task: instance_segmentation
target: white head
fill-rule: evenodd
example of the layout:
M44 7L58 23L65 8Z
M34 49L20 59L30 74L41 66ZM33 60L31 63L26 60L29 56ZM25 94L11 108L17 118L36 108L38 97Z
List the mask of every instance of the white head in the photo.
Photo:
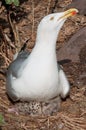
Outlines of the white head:
M37 34L37 41L40 41L40 39L46 42L50 42L48 41L47 40L52 38L54 42L54 39L56 42L57 36L62 26L68 17L73 15L77 13L79 11L77 9L73 8L74 9L70 9L64 12L58 13L49 14L49 15L44 17L41 21L38 27Z

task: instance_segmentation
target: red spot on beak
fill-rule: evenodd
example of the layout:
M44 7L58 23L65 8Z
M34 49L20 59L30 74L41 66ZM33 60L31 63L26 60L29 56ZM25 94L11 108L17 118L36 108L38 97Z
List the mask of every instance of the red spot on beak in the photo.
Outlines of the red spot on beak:
M73 11L72 14L73 15L77 14L77 12L75 11Z

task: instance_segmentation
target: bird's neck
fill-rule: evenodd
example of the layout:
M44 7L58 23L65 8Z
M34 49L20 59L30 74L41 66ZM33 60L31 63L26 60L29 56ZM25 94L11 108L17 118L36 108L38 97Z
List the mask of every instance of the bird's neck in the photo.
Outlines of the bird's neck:
M45 65L48 66L46 65L50 66L54 66L51 68L57 68L57 64L56 49L56 43L58 34L56 32L54 35L54 32L52 36L51 33L47 33L39 32L41 33L37 33L37 35L36 42L31 54L30 55L28 59L30 61L31 59L31 62L35 63L36 61L36 64L38 60L38 65L40 61L40 65L42 63L45 67Z
M37 32L36 45L34 46L38 46L43 48L41 49L45 48L43 49L54 49L55 51L56 46L56 42L58 37L56 36L58 36L58 32L52 32L54 33L50 32L46 32L40 31L42 32Z

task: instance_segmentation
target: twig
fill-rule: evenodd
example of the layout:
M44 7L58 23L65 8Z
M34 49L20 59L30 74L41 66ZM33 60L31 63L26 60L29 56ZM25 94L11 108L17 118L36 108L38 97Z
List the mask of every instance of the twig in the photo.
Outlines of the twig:
M8 34L4 34L4 36L7 42L11 47L15 49L15 47L12 43L10 39L7 35Z
M50 122L49 117L47 121L48 130L49 130L50 126Z
M52 13L54 13L54 11L58 2L58 0L55 0L54 5L52 8L51 14Z
M79 130L84 130L85 126L85 123L84 118L82 118L70 117L63 115L62 114L61 118L63 122L64 122L66 127L71 128L74 130L76 130L81 129Z
M1 54L5 59L7 65L9 65L10 61L11 62L4 54L0 52L0 56Z
M0 69L0 74L3 74L1 75L6 76L7 69L4 70ZM2 80L4 80L3 77Z
M31 36L33 40L33 38L34 26L34 0L32 0L32 18L33 16L32 25L32 35Z
M10 108L9 107L9 103L8 103L6 99L6 101L1 98L0 99L0 105L6 109Z
M2 27L0 25L0 34L2 38L2 43L1 48L0 46L0 50L3 54L3 50L4 44L3 43L5 43L5 47L7 48L7 45L8 42L5 37ZM7 55L7 50L6 48L5 53L7 56L8 54Z
M0 14L4 11L5 7L3 5L0 9Z
M47 12L47 16L49 13L51 2L51 0L48 1Z
M8 12L8 20L11 27L11 29L13 33L15 41L16 51L17 52L19 52L21 47L19 36L18 31L17 25L15 23L13 24L10 17L10 12Z

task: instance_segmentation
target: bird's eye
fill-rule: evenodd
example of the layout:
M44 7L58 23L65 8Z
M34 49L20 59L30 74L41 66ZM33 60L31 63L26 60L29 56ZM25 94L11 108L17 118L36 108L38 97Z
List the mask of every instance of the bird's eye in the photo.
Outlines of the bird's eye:
M54 20L54 17L51 17L50 20Z

